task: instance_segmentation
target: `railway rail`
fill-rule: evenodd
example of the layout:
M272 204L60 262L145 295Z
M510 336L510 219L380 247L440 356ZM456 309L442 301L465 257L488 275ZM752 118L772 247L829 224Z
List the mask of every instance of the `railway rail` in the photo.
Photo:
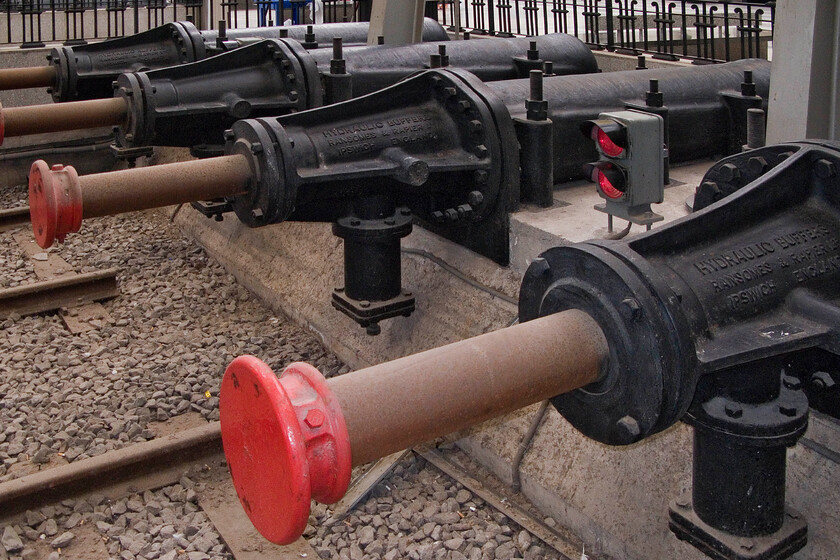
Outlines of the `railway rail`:
M256 534L240 505L232 486L222 448L219 422L210 422L176 433L69 464L43 470L0 484L0 526L13 524L34 516L33 512L64 503L104 499L110 502L178 484L193 478L200 483L195 501L214 523L234 560L252 558L254 546L267 553L262 558L299 558L315 552L305 539L283 547L269 543ZM556 557L565 560L572 558L576 548L569 537L536 517L529 505L520 499L512 499L497 480L470 462L468 470L458 463L458 454L452 445L444 442L445 451L426 445L396 454L389 460L361 468L350 492L356 498L345 511L332 511L324 523L328 526L344 521L356 506L372 492L377 484L388 484L388 476L399 461L407 457L416 461L419 457L480 500L487 507L493 508L553 549ZM466 506L474 511L476 506Z

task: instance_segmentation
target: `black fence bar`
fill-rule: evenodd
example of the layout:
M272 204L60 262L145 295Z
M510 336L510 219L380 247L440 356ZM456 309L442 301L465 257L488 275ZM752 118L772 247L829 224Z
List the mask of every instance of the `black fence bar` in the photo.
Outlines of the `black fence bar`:
M741 1L720 2L675 0L443 0L436 3L438 20L451 31L504 36L533 36L557 32L573 34L594 48L629 54L648 54L661 59L687 58L700 63L755 57L767 58L773 34L775 2ZM309 0L0 0L0 44L17 44L24 48L42 46L46 40L77 44L90 40L111 38L138 32L170 22L190 18L199 25L204 22L212 28L218 19L224 19L230 28L312 22ZM366 12L367 0L325 0L320 8L325 22L358 21Z
M311 0L66 0L0 0L0 45L17 45L23 48L41 47L48 41L70 44L80 44L92 40L113 38L140 32L174 21L186 20L188 16L199 26L214 28L218 19L224 19L230 28L281 25L287 22L298 24L312 23ZM359 21L359 0L322 0L319 17L325 22ZM453 15L458 6L456 2L448 7Z
M649 54L662 59L686 58L699 62L718 62L754 57L766 58L772 41L775 2L761 1L731 1L726 2L663 0L450 0L439 3L439 20L453 30L459 9L461 29L475 34L532 36L558 32L574 34L593 48L632 54Z

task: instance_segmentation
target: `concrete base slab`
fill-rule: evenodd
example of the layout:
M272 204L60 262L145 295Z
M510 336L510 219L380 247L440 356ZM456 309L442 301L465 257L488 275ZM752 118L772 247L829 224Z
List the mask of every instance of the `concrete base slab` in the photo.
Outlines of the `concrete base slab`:
M330 305L331 289L342 284L342 241L332 236L329 224L287 223L260 229L246 229L233 216L217 223L184 206L176 221L246 286L271 305L317 333L325 344L355 369L506 326L517 314L516 306L506 300L515 298L524 267L541 251L555 245L604 236L607 217L592 208L600 200L591 185L575 184L556 190L552 209L525 208L512 216L512 264L507 269L418 228L404 240L403 247L420 249L466 273L467 281L455 276L428 258L414 254L403 255L403 284L417 296L417 309L411 317L384 321L381 335L372 337ZM547 414L521 466L522 492L540 509L584 540L589 558L666 559L701 560L700 552L675 538L668 529L668 503L691 485L691 429L682 423L643 442L624 448L608 447L583 437L552 409ZM788 503L805 514L810 522L809 544L794 559L834 559L840 547L838 496L840 485L840 423L820 416L813 419L806 439L789 453ZM459 445L505 481L511 481L511 461L530 422L533 407L460 434ZM671 221L687 214L685 202L711 162L672 168L673 187L666 189L666 202L653 208ZM496 296L482 289L482 285L502 293ZM630 236L645 229L635 225Z

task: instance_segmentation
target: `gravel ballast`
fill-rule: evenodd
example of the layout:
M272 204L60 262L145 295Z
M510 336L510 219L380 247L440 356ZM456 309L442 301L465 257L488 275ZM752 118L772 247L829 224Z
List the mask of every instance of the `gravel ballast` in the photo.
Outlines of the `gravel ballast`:
M43 469L91 457L164 434L177 418L190 414L197 420L218 420L218 392L224 368L236 355L255 354L277 371L294 361L308 361L328 377L348 370L310 334L262 305L201 249L179 232L162 212L147 212L85 221L81 235L69 236L66 244L53 249L79 273L118 267L121 295L103 305L108 314L91 331L71 335L56 312L0 321L0 483ZM558 558L562 557L426 462L410 453L347 518L330 526L322 526L330 510L316 503L305 536L321 558L378 559L465 559ZM125 560L201 560L233 558L197 500L204 486L201 472L189 473L177 484L111 501L101 495L63 502L28 512L20 521L0 528L0 559L111 558ZM35 281L34 269L10 231L0 233L0 266L3 288ZM22 203L26 191L22 186L2 191L3 208Z

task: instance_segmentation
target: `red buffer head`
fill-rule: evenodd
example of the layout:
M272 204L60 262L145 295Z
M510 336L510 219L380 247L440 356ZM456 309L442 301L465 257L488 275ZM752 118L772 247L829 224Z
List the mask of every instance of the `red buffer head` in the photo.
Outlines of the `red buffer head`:
M268 540L278 544L289 544L301 536L307 524L311 498L323 503L334 503L344 495L349 484L352 464L349 438L341 408L318 369L304 363L294 363L288 366L278 378L264 362L252 356L240 356L231 362L224 375L220 395L220 419L224 451L241 504L257 530Z
M79 231L82 221L82 195L78 175L74 168L69 166L55 165L51 168L41 159L32 164L29 176L29 193L30 213L33 230L38 245L43 248L48 248L57 240L63 242L67 234Z

